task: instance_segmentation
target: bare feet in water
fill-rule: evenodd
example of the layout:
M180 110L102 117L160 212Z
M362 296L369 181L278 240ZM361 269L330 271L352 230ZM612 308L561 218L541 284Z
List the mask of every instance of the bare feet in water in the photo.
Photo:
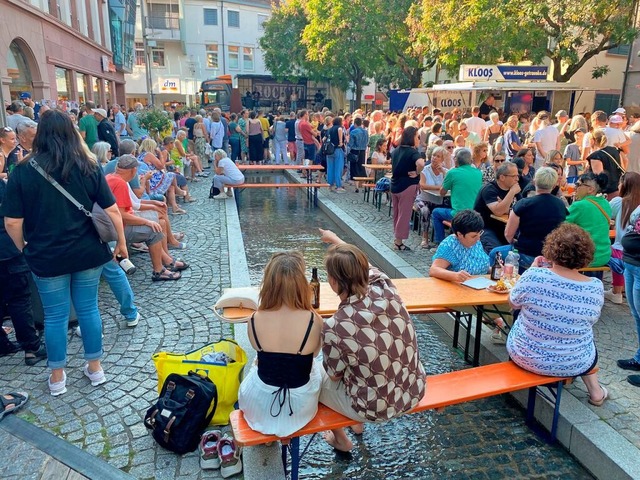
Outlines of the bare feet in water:
M338 429L331 431L327 431L322 434L325 441L331 446L335 449L341 452L347 453L351 451L353 447L353 444L346 434L345 429Z

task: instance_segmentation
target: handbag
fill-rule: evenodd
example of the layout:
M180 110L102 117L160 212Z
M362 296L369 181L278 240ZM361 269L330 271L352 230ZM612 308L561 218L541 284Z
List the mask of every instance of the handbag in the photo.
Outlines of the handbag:
M226 288L223 294L214 305L213 310L217 317L224 321L233 323L246 322L254 312L258 309L259 303L259 289L255 287ZM226 308L231 308L248 309L250 312L246 315L240 317L234 318L225 317L220 311Z
M186 375L191 371L207 377L215 384L218 396L218 403L214 414L210 422L211 425L225 425L229 423L230 413L235 409L238 398L238 392L247 360L246 352L233 340L223 339L218 342L208 344L201 348L185 353L158 352L152 356L158 376L158 392L160 393L167 377L171 374L176 373L182 375ZM208 361L204 356L224 357L225 354L228 361L218 360Z
M95 228L102 242L106 243L118 240L118 235L115 227L110 217L98 204L94 202L91 213L54 179L41 168L33 158L28 162L32 167L59 191L76 207L88 217L90 217Z

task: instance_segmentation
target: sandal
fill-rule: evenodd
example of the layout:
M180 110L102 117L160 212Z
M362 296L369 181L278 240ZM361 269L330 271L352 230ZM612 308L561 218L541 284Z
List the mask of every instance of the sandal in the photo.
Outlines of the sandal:
M185 237L185 233L183 232L179 232L175 233L174 231L174 238L178 241L180 241L184 239Z
M168 249L173 250L183 250L187 248L187 244L183 242L179 242L179 243L175 245L173 244L168 244Z
M183 215L187 213L185 210L179 208L177 209L172 209L172 211L170 213L174 215Z
M608 391L604 386L600 386L603 392L603 397L599 400L593 400L590 396L588 400L588 401L591 405L596 406L602 406L607 398L608 398Z
M47 359L47 353L45 344L40 344L37 350L25 350L25 364L29 366L33 366L42 360Z
M131 243L129 247L130 250L143 253L148 253L149 251L148 247L143 243Z
M24 392L12 392L4 395L0 395L0 404L2 407L2 411L0 411L0 421L7 414L11 413L17 410L26 404L29 398L28 393ZM7 396L12 398L4 398Z
M179 272L185 270L189 268L189 264L180 259L174 259L174 261L169 264L165 265L164 264L165 268L173 272Z
M394 246L396 250L403 251L411 251L411 250L408 246L403 243L399 245L395 243L394 242Z
M194 198L189 196L190 197L185 198L185 202L188 203L192 203L197 201L198 200Z
M178 272L170 271L165 268L160 272L153 272L152 277L152 281L166 281L177 280L181 278L181 274Z

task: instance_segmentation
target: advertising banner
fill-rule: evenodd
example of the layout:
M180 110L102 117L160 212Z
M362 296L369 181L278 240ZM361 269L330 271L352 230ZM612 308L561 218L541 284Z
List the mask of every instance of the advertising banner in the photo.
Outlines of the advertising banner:
M459 81L514 81L525 80L529 81L534 80L547 80L548 70L548 66L529 66L507 65L461 65L459 73Z

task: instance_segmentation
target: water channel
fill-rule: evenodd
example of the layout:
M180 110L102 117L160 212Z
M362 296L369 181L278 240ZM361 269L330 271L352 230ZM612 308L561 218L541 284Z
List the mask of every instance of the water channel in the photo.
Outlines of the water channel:
M319 436L314 439L302 462L301 479L360 479L364 480L429 479L530 479L593 479L563 447L547 445L524 424L524 411L505 395L448 408L443 412L426 412L397 418L384 424L368 424L362 437L352 437L355 447L350 455L337 454ZM303 192L293 189L255 189L242 192L240 218L252 284L259 284L265 266L271 254L276 251L295 249L303 251L309 272L313 266L319 267L320 280L327 280L322 261L326 246L319 242L318 227L332 229L347 241L351 241L320 209L310 207ZM465 363L451 346L451 339L427 316L413 316L417 332L421 359L429 375L465 368ZM277 175L268 179L270 183L285 180ZM303 447L310 437L304 437L301 442ZM247 181L254 182L258 177L250 177Z

